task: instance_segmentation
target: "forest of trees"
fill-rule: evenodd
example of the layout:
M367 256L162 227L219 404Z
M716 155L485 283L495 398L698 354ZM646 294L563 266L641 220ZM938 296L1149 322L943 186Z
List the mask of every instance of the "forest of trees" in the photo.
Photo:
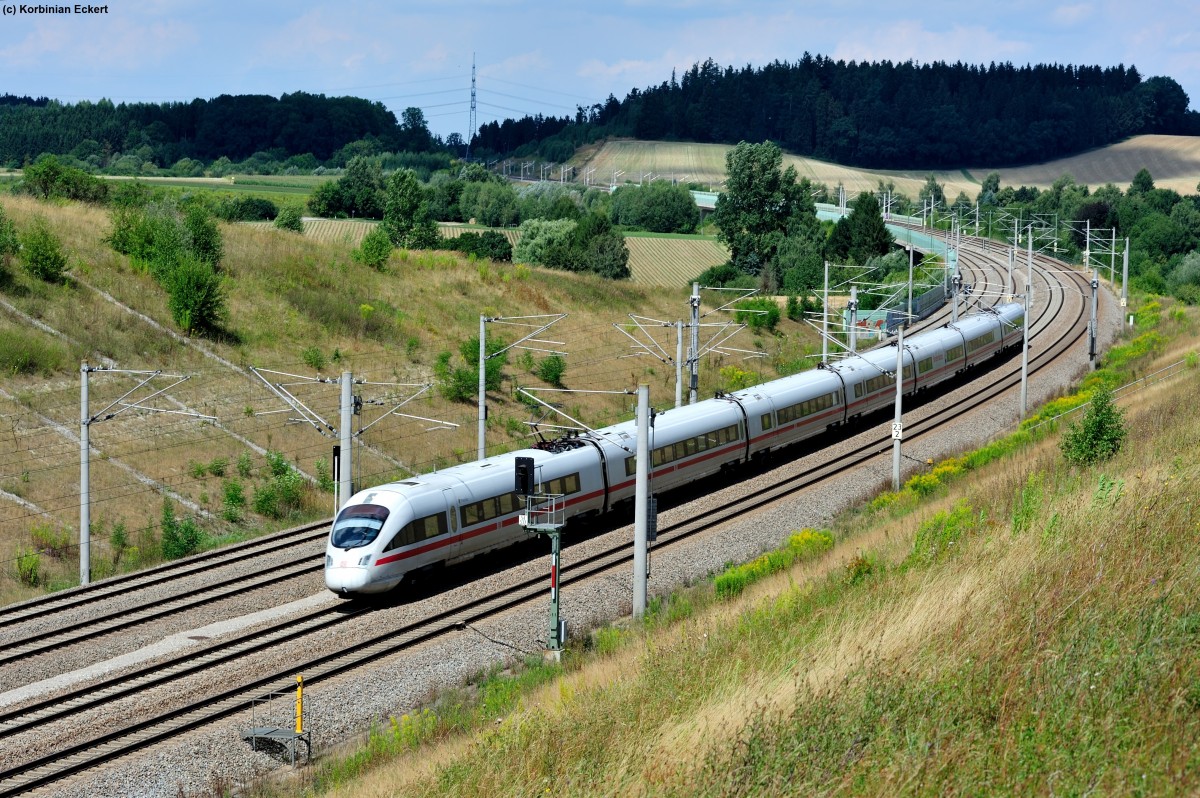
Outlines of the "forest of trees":
M1188 96L1169 76L1143 79L1136 68L1095 66L934 63L848 62L806 54L795 63L777 62L761 67L721 67L710 59L659 85L630 91L623 102L610 96L605 103L577 109L574 118L528 117L483 125L474 141L472 152L538 154L552 160L564 160L578 146L609 137L725 143L772 140L792 153L871 168L950 168L982 163L1006 165L1045 161L1105 145L1142 133L1200 134L1200 114L1188 110Z
M262 152L279 161L290 159L299 167L310 170L332 160L339 167L357 152L341 152L356 142L368 142L378 151L429 152L443 147L431 134L419 109L407 109L400 120L381 103L352 97L330 97L299 92L275 97L259 95L223 95L209 100L197 99L189 103L113 103L107 100L66 104L57 101L7 95L0 97L0 164L17 168L43 154L70 155L93 169L106 169L114 160L131 159L134 168L148 162L162 169L187 159L208 164L222 158L238 161Z

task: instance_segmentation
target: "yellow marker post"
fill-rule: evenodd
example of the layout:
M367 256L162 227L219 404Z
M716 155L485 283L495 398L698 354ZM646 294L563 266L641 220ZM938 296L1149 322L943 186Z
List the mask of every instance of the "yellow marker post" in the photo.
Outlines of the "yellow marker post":
M295 733L298 735L303 733L303 679L301 674L296 677L297 684L295 704Z

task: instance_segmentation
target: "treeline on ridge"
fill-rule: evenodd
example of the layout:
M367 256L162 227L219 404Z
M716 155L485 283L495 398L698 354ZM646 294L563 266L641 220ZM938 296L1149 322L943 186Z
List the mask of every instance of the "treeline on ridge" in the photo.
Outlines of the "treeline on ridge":
M798 61L736 68L706 60L656 86L630 90L623 101L613 96L563 117L534 115L484 124L472 138L471 153L478 158L512 155L566 162L578 147L610 137L725 143L771 140L795 154L870 168L936 169L985 164L1000 166L1047 161L1145 133L1200 135L1200 113L1188 110L1189 97L1171 77L1143 78L1135 66L1086 66L842 61L806 53ZM7 94L0 98L0 165L18 167L46 153L69 156L87 169L120 174L150 174L155 169L171 169L174 174L225 174L230 161L245 161L238 171L254 172L344 167L353 156L386 153L462 154L463 136L454 132L444 140L430 133L420 108L406 108L399 119L379 101L298 92L281 96L241 95L167 103L62 102Z
M1200 113L1188 110L1188 96L1176 81L1166 76L1143 80L1136 67L989 64L839 61L806 53L795 63L777 61L762 67L722 67L710 59L658 85L630 91L622 102L610 95L605 103L577 108L574 118L527 117L483 124L472 144L473 153L537 155L564 162L577 147L609 137L724 143L772 140L790 152L845 164L875 168L932 169L984 164L1002 166L1051 160L1146 133L1200 135Z
M185 159L208 163L224 158L239 161L263 152L280 162L291 158L298 169L311 170L335 158L347 145L365 141L376 151L428 152L443 149L442 142L430 134L420 109L407 109L401 121L381 103L353 97L334 97L298 92L277 97L262 95L227 95L187 102L115 104L108 100L67 104L51 100L6 95L0 99L0 164L17 168L43 154L70 155L93 169L106 169L118 158L132 159L129 166L138 167L147 162L164 169ZM342 152L341 166L358 151Z

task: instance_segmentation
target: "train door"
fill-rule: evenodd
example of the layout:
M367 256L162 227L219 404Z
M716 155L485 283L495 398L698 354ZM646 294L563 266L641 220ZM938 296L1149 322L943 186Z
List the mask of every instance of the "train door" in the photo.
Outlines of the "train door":
M442 487L442 493L449 518L450 543L445 548L445 559L450 562L459 554L462 544L458 534L460 522L458 508L458 502L454 490L450 487Z

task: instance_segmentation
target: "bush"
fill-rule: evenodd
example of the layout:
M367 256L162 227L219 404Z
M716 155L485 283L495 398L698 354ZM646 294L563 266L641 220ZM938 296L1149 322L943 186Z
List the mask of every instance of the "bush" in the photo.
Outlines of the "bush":
M701 286L708 287L750 288L756 287L756 279L742 271L731 263L727 262L710 267L700 274L693 282L698 282Z
M299 233L304 233L304 228L301 211L299 207L292 205L285 205L279 210L274 222L275 227L281 229Z
M548 383L556 387L562 387L562 380L566 366L565 359L559 355L550 355L538 363L536 373L539 378Z
M46 220L39 216L34 219L29 229L18 237L20 247L19 255L24 267L31 275L46 282L57 283L62 281L67 265L67 258L57 237L52 233Z
M255 197L224 197L218 204L215 210L215 215L226 222L245 221L271 221L277 217L279 210L275 204L268 199Z
M198 205L190 205L183 214L183 224L188 234L190 252L199 260L217 270L223 255L223 241L219 230L204 208Z
M394 248L391 239L382 226L375 226L364 238L359 247L351 252L352 260L382 272L387 263Z
M742 369L735 365L720 367L719 372L721 389L728 393L742 390L749 387L755 383L755 374Z
M282 452L272 450L268 450L265 456L269 472L272 477L277 477L284 476L292 470L291 465L287 462L286 457Z
M41 582L40 565L40 556L38 551L21 546L17 551L16 561L18 578L21 583L29 587L35 587Z
M1112 392L1102 386L1094 392L1089 406L1081 422L1072 423L1062 440L1061 449L1066 460L1073 465L1088 466L1112 457L1118 452L1127 434L1122 411L1114 405Z
M177 559L191 554L198 550L203 538L203 533L192 518L176 519L169 499L164 499L161 523L161 550L165 559Z
M458 238L448 239L446 243L455 250L466 254L498 261L511 261L513 250L507 239L503 234L493 231L487 231L481 234L470 232L461 234Z
M231 479L223 482L223 518L232 523L239 523L243 518L244 509L246 502L243 486L239 479Z
M459 402L468 402L476 395L478 388L478 371L468 368L451 366L451 352L443 352L438 355L433 367L434 374L439 390L443 397L450 401Z
M336 484L333 478L329 461L324 457L318 457L315 461L314 466L319 488L326 493L334 493Z
M751 330L762 331L774 331L781 317L780 308L774 300L763 297L756 297L737 302L734 306L734 317L736 322L746 324Z
M301 356L304 363L315 370L320 371L326 366L326 360L324 354L318 347L310 346L303 350Z
M223 280L208 263L188 256L170 272L165 281L168 294L168 308L175 322L185 334L216 331L224 320L227 312Z
M291 516L300 509L303 490L303 482L300 474L285 461L286 472L276 475L266 484L255 489L253 504L256 513L279 520Z
M54 559L63 560L71 547L70 535L66 531L57 529L47 524L37 524L31 530L31 536L34 547L41 553L45 554Z
M528 219L520 225L521 236L512 254L513 260L522 263L545 264L549 252L557 247L568 247L572 235L577 225L575 221L567 219L548 221L544 219Z
M847 584L852 585L856 585L872 575L875 572L876 566L874 559L859 552L847 562L845 568L845 579Z

